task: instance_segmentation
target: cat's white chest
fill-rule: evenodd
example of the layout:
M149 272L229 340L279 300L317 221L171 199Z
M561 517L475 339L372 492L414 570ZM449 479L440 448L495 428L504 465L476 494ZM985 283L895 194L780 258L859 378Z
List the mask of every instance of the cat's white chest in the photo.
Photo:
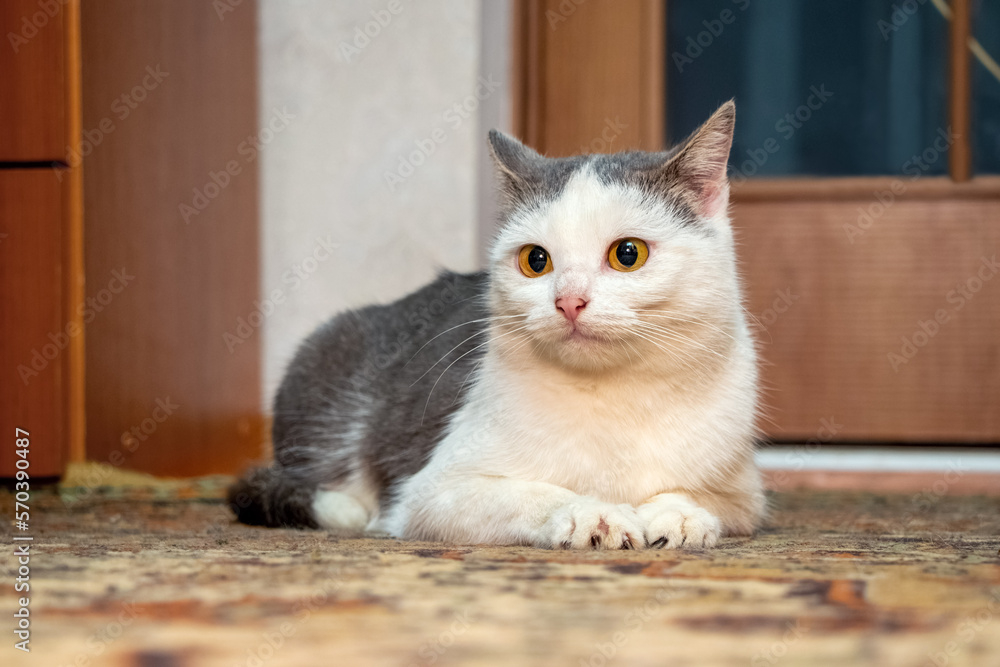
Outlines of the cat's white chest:
M475 455L481 471L554 484L578 493L611 502L638 504L652 496L668 490L701 484L703 475L714 467L712 445L717 436L710 431L703 403L693 404L686 397L670 392L662 385L650 382L622 383L606 386L583 383L549 382L535 378L519 378L514 385L500 385L491 400L485 400L459 413L455 433L485 425L485 430L480 430Z

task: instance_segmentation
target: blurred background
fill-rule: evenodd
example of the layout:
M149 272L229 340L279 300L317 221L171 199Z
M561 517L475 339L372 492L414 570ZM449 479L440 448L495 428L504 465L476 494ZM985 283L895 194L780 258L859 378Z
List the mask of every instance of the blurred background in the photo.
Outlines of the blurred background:
M772 442L816 445L982 447L1000 444L1000 264L1000 4L983 0L846 0L834 3L738 0L323 0L4 0L0 10L0 209L0 310L3 424L32 431L34 474L59 477L70 462L97 461L117 468L180 476L235 472L268 453L267 414L271 396L300 339L343 308L393 300L431 279L438 269L481 269L497 211L485 136L492 126L511 132L547 155L662 148L682 139L727 98L737 102L737 128L730 166L742 273L763 356L768 418L761 425ZM0 447L0 474L14 471L13 449Z

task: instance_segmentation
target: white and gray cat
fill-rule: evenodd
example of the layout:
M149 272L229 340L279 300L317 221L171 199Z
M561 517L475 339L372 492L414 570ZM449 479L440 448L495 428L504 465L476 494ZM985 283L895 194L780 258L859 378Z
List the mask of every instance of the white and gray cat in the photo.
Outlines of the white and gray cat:
M341 314L324 324L301 345L274 400L274 465L253 471L230 490L229 503L241 521L252 524L378 530L403 538L474 544L512 544L581 549L712 547L721 536L752 534L764 511L765 500L754 456L758 385L755 349L745 319L728 210L727 162L734 126L734 105L729 101L684 143L666 152L546 158L496 130L489 137L503 192L502 226L492 245L489 273L441 275L435 282L392 304Z

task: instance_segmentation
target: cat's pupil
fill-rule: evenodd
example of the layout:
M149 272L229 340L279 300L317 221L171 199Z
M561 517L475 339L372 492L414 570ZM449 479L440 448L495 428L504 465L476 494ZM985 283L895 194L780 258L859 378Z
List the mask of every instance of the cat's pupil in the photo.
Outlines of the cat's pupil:
M626 267L630 267L634 265L638 259L639 254L638 247L631 241L626 240L620 243L616 250L616 257L621 264Z
M535 272L539 273L546 268L548 258L546 250L539 246L535 246L530 252L527 259L528 266Z

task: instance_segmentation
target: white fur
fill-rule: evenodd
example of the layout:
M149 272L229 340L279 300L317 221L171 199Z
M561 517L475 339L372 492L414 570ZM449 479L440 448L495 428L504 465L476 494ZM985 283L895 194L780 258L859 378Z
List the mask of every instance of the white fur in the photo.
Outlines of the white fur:
M491 305L494 316L527 315L494 321L489 347L469 394L426 467L403 483L378 527L400 537L478 543L512 543L551 547L619 548L629 535L637 548L661 539L665 546L712 546L720 535L751 531L764 507L759 477L752 461L757 384L754 348L744 319L731 230L724 205L715 216L686 226L664 202L623 186L607 186L585 169L574 175L557 201L511 220L496 239L491 258ZM646 265L633 272L617 272L607 264L608 248L623 236L643 239L651 249ZM528 243L544 246L552 258L554 271L538 278L527 278L517 269L516 251ZM557 297L570 295L589 301L578 319L581 330L597 339L568 339L568 323L552 305Z
M372 526L378 519L378 503L377 490L361 472L354 472L345 481L333 487L319 489L314 496L311 511L313 517L319 526L326 529L363 530Z
M311 509L313 517L322 528L329 529L343 529L362 530L367 526L369 519L368 513L358 500L348 494L337 491L318 490L315 496Z

